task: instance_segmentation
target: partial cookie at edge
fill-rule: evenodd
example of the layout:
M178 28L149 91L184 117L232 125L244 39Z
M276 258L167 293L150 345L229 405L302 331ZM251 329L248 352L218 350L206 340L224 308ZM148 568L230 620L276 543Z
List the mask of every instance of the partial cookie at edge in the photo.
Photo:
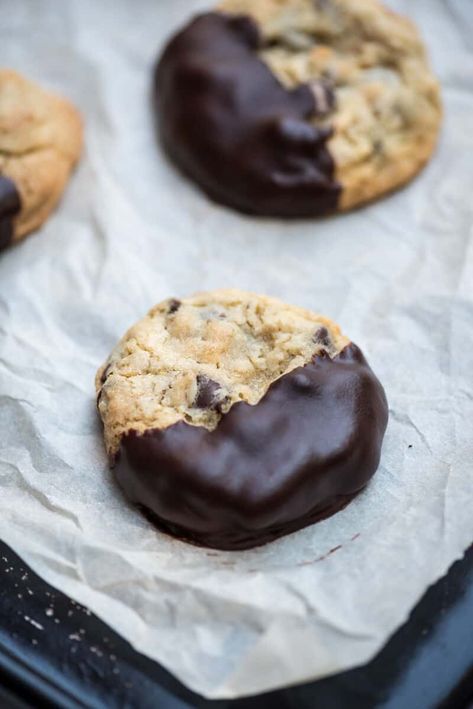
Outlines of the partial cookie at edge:
M13 241L17 241L42 225L56 206L65 188L71 171L79 158L82 148L82 122L78 112L70 102L46 90L12 70L0 69L0 174L14 183L19 195L21 208L13 218Z

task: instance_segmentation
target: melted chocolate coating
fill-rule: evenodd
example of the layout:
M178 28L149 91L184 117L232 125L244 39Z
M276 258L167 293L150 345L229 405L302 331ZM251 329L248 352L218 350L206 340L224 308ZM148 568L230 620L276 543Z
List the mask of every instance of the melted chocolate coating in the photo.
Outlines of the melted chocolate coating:
M5 176L0 175L0 251L8 246L12 241L14 232L13 223L14 216L19 212L21 207L20 196L14 182Z
M199 16L169 42L156 68L155 77L155 102L162 142L170 157L216 201L247 213L270 216L299 217L319 215L336 209L341 188L334 178L334 163L325 143L332 133L331 128L315 127L308 120L318 113L316 95L320 97L320 115L333 104L334 96L330 88L321 82L312 90L307 84L288 91L257 55L260 44L259 30L254 20L244 16L235 17L213 12Z
M116 478L129 499L140 506L161 529L198 544L221 549L244 549L260 545L333 514L347 504L367 483L378 467L382 442L388 418L388 410L384 390L357 346L352 343L333 359L324 354L315 356L310 363L285 375L271 385L265 396L254 406L241 402L234 404L214 431L180 422L164 430L153 429L141 434L131 430L124 436L115 463Z

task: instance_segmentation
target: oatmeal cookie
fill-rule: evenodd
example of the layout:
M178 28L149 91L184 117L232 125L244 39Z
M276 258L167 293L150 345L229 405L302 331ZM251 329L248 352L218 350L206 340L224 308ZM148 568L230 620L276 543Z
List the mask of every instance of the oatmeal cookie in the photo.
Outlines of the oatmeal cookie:
M197 17L170 41L157 65L155 77L157 118L163 145L174 161L216 201L248 213L284 217L312 216L356 207L406 183L424 166L435 148L442 114L439 86L430 69L423 44L414 24L374 0L225 0L217 10Z
M42 225L58 202L64 190L71 171L78 159L82 148L82 124L77 110L66 100L49 92L12 70L0 69L0 248L19 240Z
M358 348L343 335L337 325L325 317L271 298L231 289L164 301L128 331L96 376L98 407L103 423L106 447L118 482L130 500L142 507L159 528L191 541L217 548L237 549L259 545L330 515L345 506L366 484L377 468L387 419L387 406L383 389Z

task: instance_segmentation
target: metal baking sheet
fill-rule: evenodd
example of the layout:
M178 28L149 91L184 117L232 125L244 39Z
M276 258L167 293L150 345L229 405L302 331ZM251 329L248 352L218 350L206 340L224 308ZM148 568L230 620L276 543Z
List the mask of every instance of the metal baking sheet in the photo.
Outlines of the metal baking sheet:
M118 708L129 707L144 709L322 709L375 709L466 709L473 700L473 546L466 554L463 560L456 562L445 577L429 589L404 626L394 635L380 654L367 665L320 681L255 697L233 700L207 700L188 690L159 665L133 650L130 645L90 612L41 580L4 543L0 546L0 707Z

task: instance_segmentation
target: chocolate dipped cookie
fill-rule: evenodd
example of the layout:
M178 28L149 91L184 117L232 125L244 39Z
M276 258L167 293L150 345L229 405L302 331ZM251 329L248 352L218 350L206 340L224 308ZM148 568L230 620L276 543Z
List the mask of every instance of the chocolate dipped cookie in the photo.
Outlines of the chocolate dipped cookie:
M116 479L129 500L140 507L160 530L198 544L219 549L245 549L263 544L330 516L347 505L366 485L378 467L388 413L384 390L358 347L341 334L339 327L327 318L269 297L233 290L224 290L164 301L127 332L96 376L97 404L103 422L106 447Z
M12 70L0 69L0 249L19 240L42 225L57 204L65 188L71 171L79 158L82 146L82 124L79 114L70 102L46 90Z
M405 184L423 167L435 148L442 114L438 84L429 68L424 46L414 25L374 0L226 0L216 11L198 16L171 39L157 63L154 78L154 102L162 144L173 161L215 201L249 214L284 217L309 217L352 208Z

